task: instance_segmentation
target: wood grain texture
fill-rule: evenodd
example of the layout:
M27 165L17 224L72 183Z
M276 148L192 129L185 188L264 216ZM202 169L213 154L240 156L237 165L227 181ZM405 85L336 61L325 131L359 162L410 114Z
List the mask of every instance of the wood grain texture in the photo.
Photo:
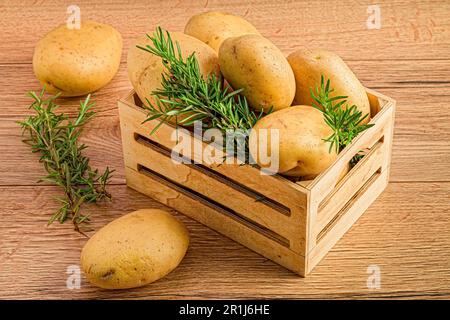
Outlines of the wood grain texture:
M79 263L80 250L87 239L73 232L69 224L45 227L46 221L57 205L49 198L58 194L54 187L0 187L0 201L3 205L0 217L0 268L1 298L20 298L162 298L321 298L437 297L450 297L450 263L448 256L450 249L450 218L448 204L450 193L450 183L392 183L308 277L303 279L259 255L180 214L174 214L185 223L191 233L191 243L186 257L175 271L159 281L139 289L113 292L95 289L83 278L81 290L68 290L65 283L67 266ZM147 197L121 185L110 188L115 197L112 203L93 208L95 217L92 227L96 229L126 212L149 207L163 207ZM367 270L369 264L377 264L381 270L381 290L370 290L366 288Z
M246 1L234 0L222 1L218 0L198 1L136 1L126 2L118 0L110 1L106 4L101 1L82 0L77 2L81 9L82 18L98 20L115 26L123 35L125 51L134 38L146 32L151 32L156 24L171 30L182 31L189 17L199 12L211 10L221 10L244 16L264 35L269 38L283 51L292 51L302 46L319 47L335 51L346 59L359 59L366 56L368 60L377 59L441 59L450 59L450 31L448 18L449 2L445 0L433 1L410 1L406 0L386 1L377 1L382 11L382 24L380 30L368 30L366 24L368 18L367 7L374 2L353 0L347 1L278 1L258 0ZM67 3L63 1L44 1L34 2L28 1L3 4L1 25L3 32L3 49L0 54L0 60L4 63L28 63L32 55L34 45L43 35L51 30L56 24L65 23Z
M391 171L391 183L380 197L336 245L308 278L302 279L281 267L184 216L175 213L189 228L193 240L188 253L179 268L160 281L140 289L114 292L99 290L83 280L81 290L68 290L65 283L67 266L79 264L80 249L86 240L74 232L69 224L45 227L48 218L57 206L51 198L60 194L55 187L35 185L36 180L44 173L36 158L20 140L20 128L14 123L27 115L29 101L23 94L28 90L41 90L32 70L31 59L35 43L56 25L65 22L68 2L49 0L0 3L0 299L13 298L102 298L174 299L188 298L450 298L450 108L450 2L445 0L421 1L377 1L381 9L382 25L380 30L366 30L367 7L373 1L249 1L132 1L76 1L81 8L82 17L112 24L123 34L125 53L134 38L152 30L159 24L171 30L181 31L191 15L208 10L224 10L245 16L286 54L303 46L326 48L339 53L365 85L397 100L397 107ZM131 89L126 73L125 54L120 69L111 83L94 94L99 114L87 127L83 140L90 146L87 150L93 165L102 168L107 165L116 169L112 186L113 202L87 209L96 211L92 227L97 229L113 219L136 209L163 206L125 186L122 151L116 101ZM381 268L381 289L369 290L366 285L367 268L372 263ZM77 98L61 100L62 110L72 115L76 113Z

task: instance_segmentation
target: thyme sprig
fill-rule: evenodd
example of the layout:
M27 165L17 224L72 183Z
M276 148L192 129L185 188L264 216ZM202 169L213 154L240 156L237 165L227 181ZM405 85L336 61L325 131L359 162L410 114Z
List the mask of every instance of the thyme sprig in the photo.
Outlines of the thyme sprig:
M206 78L202 76L197 58L194 53L183 59L179 43L173 41L169 32L157 27L152 37L147 34L153 45L137 46L137 47L161 58L166 71L162 76L161 88L156 90L151 93L154 98L154 104L147 99L145 106L149 113L145 122L157 119L163 120L150 132L154 133L162 123L175 119L177 125L191 126L196 121L202 121L204 128L216 128L224 132L231 130L239 132L245 132L251 129L262 116L263 112L256 113L251 110L245 97L239 94L243 89L235 90L223 85L221 78L212 73ZM264 110L268 113L272 110ZM247 146L245 150L248 155Z
M51 217L48 224L58 221L62 223L69 219L73 222L76 231L81 232L79 226L89 220L89 215L81 214L81 206L85 203L94 203L105 198L110 199L111 195L106 191L106 186L110 179L112 171L107 167L101 175L97 169L93 170L89 164L89 158L83 155L82 151L88 147L84 144L79 144L78 140L83 130L83 125L89 121L96 114L91 109L94 104L90 100L90 96L80 103L78 116L74 120L70 120L64 113L54 113L59 106L54 102L58 95L44 99L44 90L39 94L30 91L28 95L34 100L30 106L36 114L19 123L23 130L24 142L30 145L33 153L39 153L41 162L48 173L45 177L41 178L38 182L49 182L58 186L63 190L64 195L57 199L62 205Z
M373 124L363 124L362 122L369 116L368 114L364 115L358 109L356 105L348 106L347 101L348 96L330 96L334 89L331 88L329 79L325 82L324 77L321 75L321 85L315 88L315 93L311 88L310 92L311 96L316 103L312 105L323 113L325 122L334 131L331 135L323 140L330 142L330 152L334 149L339 152L352 142L353 139L360 133L373 126Z

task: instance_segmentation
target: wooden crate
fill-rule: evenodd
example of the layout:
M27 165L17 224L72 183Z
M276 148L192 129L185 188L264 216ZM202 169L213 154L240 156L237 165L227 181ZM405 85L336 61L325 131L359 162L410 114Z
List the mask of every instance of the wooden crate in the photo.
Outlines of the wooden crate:
M294 182L280 175L261 175L257 168L247 165L230 164L208 165L195 163L185 164L173 163L170 152L177 142L170 137L175 128L169 124L162 124L154 134L150 135L151 130L160 123L158 119L143 124L146 114L138 97L133 91L118 101L127 185L136 190L147 195L168 206L173 208L302 276L308 274L381 193L388 183L394 122L395 101L372 90L366 90L370 100L373 126L355 139L352 144L342 151L333 165L311 182ZM367 154L342 178L342 173L359 150L366 150ZM193 138L200 147L191 154L182 154L186 160L194 159L205 145L199 138Z

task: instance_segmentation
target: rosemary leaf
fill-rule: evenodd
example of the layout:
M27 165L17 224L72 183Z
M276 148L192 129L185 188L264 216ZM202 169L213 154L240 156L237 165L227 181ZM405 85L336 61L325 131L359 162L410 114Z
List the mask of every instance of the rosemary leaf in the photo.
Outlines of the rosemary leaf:
M322 112L326 123L333 131L333 134L323 140L330 142L330 152L334 149L339 152L352 142L353 139L360 133L373 126L373 124L362 124L362 121L368 117L368 114L364 115L358 109L356 105L348 106L347 103L347 96L337 96L331 97L330 95L334 90L331 86L329 78L325 83L324 77L322 75L320 86L315 88L315 92L311 89L310 94L314 101L313 106ZM360 159L359 156L358 159L353 159L354 162Z
M51 217L48 224L58 221L63 224L68 218L72 220L76 231L81 232L79 228L80 224L88 221L88 216L80 212L83 203L94 203L103 199L111 199L111 195L105 189L110 179L112 171L108 168L101 174L91 168L89 164L89 159L81 153L87 145L77 143L82 131L82 127L96 114L91 109L93 105L90 101L90 96L80 103L78 116L72 121L63 113L54 113L58 107L54 102L58 95L44 99L44 90L39 94L30 91L28 95L34 100L30 107L36 113L19 123L23 129L24 142L30 145L33 153L40 153L40 160L48 174L37 182L48 182L59 186L63 192L63 196L57 199L62 205Z

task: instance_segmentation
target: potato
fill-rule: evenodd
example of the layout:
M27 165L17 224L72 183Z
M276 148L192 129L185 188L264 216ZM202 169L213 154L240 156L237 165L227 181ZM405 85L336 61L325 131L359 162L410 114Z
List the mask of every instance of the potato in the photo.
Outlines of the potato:
M143 209L128 214L113 221L102 228L90 238L83 248L81 254L81 265L89 281L93 284L102 288L111 289L119 289L139 287L157 280L166 275L178 266L187 251L189 240L188 232L184 225L167 212L156 209Z
M155 102L151 92L157 89L161 88L162 75L165 71L161 58L136 47L136 45L144 46L152 44L146 35L137 39L128 51L127 64L129 78L135 90L142 102L146 103L147 98L153 105ZM219 78L220 72L217 54L208 46L196 38L177 32L171 32L171 37L173 42L177 41L180 45L183 57L186 58L195 51L199 64L201 73L205 77L210 74L216 74Z
M322 112L310 106L294 106L274 112L260 119L253 128L250 134L250 141L256 141L258 144L263 143L258 139L264 135L259 129L277 129L279 134L279 173L289 176L299 177L313 178L328 168L336 158L338 154L333 150L329 151L330 143L323 140L332 134L332 129L325 123ZM250 148L251 155L262 168L269 166L262 164L258 156L257 151ZM267 147L268 153L272 154L270 141L271 136L270 130L267 132L269 140Z
M119 32L111 26L92 21L82 21L80 29L70 29L64 24L51 31L36 44L33 59L33 67L35 75L48 92L52 93L61 92L61 96L79 96L95 91L106 85L114 76L119 68L122 49L122 38Z
M246 34L260 34L253 25L241 17L233 15L228 13L212 11L198 14L190 18L185 28L184 32L202 41L218 52L221 44L227 38L239 36Z
M320 85L322 74L325 79L330 79L330 85L334 90L331 96L348 96L347 102L349 106L356 105L363 115L369 114L369 115L362 123L370 122L370 105L365 89L345 62L336 54L328 51L318 50L301 49L289 55L288 60L294 72L296 83L296 91L294 104L312 105L313 99L311 98L310 89L314 89Z
M251 107L257 110L267 110L272 106L274 111L290 106L293 100L295 93L295 80L293 72L289 64L281 51L267 39L258 35L244 35L238 37L228 38L222 44L219 51L219 62L222 73L225 78L231 85L235 89L244 89L242 93L247 99Z

